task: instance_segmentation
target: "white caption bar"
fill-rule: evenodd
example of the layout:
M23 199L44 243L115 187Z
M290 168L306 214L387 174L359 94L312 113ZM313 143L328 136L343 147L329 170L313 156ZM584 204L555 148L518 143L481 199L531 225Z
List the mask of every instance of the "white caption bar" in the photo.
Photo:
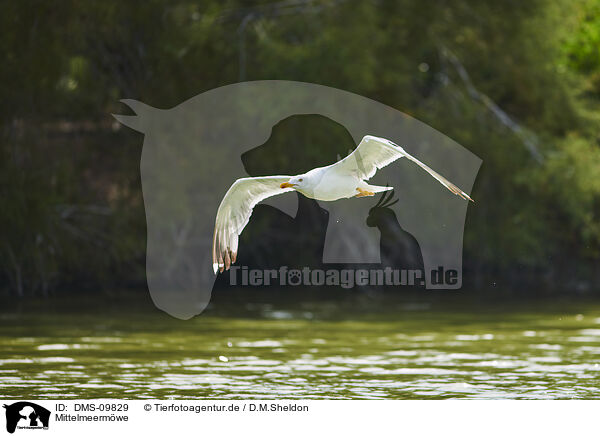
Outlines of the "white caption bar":
M274 401L266 400L244 401L225 400L171 401L145 400L67 400L63 401L35 400L0 400L3 405L0 434L31 435L116 435L125 434L148 435L182 434L243 435L294 435L298 434L317 435L367 435L384 430L386 434L453 435L505 435L542 434L549 435L585 433L597 428L596 412L599 405L597 401L496 401L484 400L446 401L325 401L321 400L293 401ZM33 432L44 428L43 433Z

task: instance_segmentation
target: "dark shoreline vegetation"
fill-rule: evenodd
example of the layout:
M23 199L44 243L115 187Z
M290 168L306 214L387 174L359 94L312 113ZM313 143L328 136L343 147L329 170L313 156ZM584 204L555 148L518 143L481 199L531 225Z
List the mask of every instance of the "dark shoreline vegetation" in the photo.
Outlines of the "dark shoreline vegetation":
M408 289L384 291L380 288L372 289L311 288L295 287L279 288L275 287L214 289L207 310L191 319L207 317L262 318L273 312L287 311L295 317L303 317L303 313L319 318L351 318L356 315L393 316L408 312L427 310L433 313L446 311L462 313L534 311L546 307L562 307L561 313L565 315L575 315L569 307L589 304L590 307L600 304L600 296L593 292L574 292L572 288L552 289L528 286L503 287L492 285L487 289L472 287L455 290L436 290ZM148 290L140 287L100 290L90 289L86 290L66 289L47 296L39 295L20 298L5 294L0 296L0 319L17 319L22 315L40 312L51 314L102 314L119 318L129 314L157 315L175 324L187 321L174 318L155 306Z
M2 2L3 13L0 19L0 51L4 60L0 73L0 196L2 203L0 214L0 294L3 307L34 297L67 297L81 293L101 299L126 289L135 289L147 296L145 276L146 229L139 170L143 136L119 125L109 114L126 112L118 100L132 97L158 108L170 108L206 90L240 81L274 79L312 82L357 93L401 110L441 131L484 160L471 195L477 202L469 207L464 231L464 294L517 299L562 295L587 298L600 290L600 72L600 0L460 1L433 5L418 0L253 2L229 1L124 3L112 0L99 3L62 2L55 4L40 1ZM298 123L287 132L299 142L327 143L336 139L335 130L316 131ZM307 295L301 288L272 291L291 300ZM277 166L294 165L295 154L275 157ZM371 292L352 290L336 293L374 299ZM213 298L240 292L216 289ZM262 295L265 290L251 290L239 295ZM407 294L422 297L422 291Z

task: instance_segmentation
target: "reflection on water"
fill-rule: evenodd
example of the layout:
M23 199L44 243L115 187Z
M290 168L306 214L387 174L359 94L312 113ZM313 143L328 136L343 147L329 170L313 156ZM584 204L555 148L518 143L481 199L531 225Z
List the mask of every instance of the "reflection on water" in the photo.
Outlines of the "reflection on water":
M442 309L431 305L385 304L386 311L348 309L325 303L314 303L288 310L257 304L239 308L236 316L210 309L201 317L188 321L177 321L153 309L130 313L126 310L64 311L6 311L0 318L0 397L9 398L232 398L481 398L598 398L600 388L600 304L533 306L519 309L507 308Z

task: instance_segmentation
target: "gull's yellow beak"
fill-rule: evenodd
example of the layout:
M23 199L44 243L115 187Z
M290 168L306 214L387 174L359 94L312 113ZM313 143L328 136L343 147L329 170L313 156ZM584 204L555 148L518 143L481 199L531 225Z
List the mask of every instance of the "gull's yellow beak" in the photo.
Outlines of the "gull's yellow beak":
M280 185L280 188L284 189L287 188L291 188L296 185L286 182L285 182Z

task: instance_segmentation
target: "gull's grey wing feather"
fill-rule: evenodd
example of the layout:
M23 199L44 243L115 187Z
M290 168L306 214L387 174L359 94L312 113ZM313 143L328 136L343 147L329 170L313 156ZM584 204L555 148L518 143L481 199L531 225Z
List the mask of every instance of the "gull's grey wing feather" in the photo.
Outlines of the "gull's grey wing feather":
M239 236L248 222L255 206L261 201L272 196L292 191L292 188L280 188L281 183L288 182L291 176L267 176L261 177L242 178L235 181L225 195L217 211L213 240L213 271L228 269L235 261L237 256Z
M361 141L357 148L350 154L332 166L336 171L353 173L357 177L362 180L367 180L374 176L378 169L380 169L400 158L405 157L414 162L426 171L433 177L454 194L466 199L473 201L470 196L461 190L455 185L420 161L408 153L401 147L391 141L383 138L367 135Z

